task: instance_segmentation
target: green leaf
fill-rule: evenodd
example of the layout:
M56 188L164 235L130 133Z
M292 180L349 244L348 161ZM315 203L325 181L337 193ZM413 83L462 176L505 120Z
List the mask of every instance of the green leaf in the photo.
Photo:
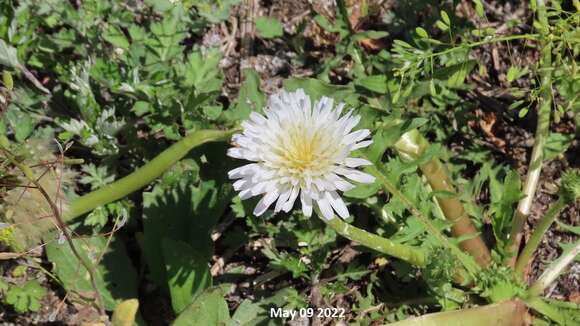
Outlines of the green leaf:
M448 80L448 85L451 87L459 87L464 85L464 81L468 74L475 67L476 63L474 60L470 60L453 66L455 68Z
M311 101L317 101L323 96L331 97L336 101L342 101L352 105L358 102L358 95L356 95L354 88L351 84L347 85L336 85L312 78L293 78L285 80L283 87L289 91L294 91L301 88L311 97Z
M168 238L163 238L162 242L163 254L165 262L172 305L175 312L178 313L184 310L187 306L191 304L194 297L208 287L212 285L212 278L209 270L207 258L200 254L193 248L185 242Z
M561 154L565 153L566 151L572 143L574 139L574 134L563 134L554 132L547 137L544 149L545 160L551 160L557 158Z
M15 137L18 142L22 142L28 138L32 133L35 127L35 123L28 113L27 114L13 107L11 107L5 114L7 120L12 128Z
M20 65L17 55L17 50L16 48L9 45L2 39L0 39L0 64L3 65L13 68L15 68Z
M492 202L490 206L490 213L492 216L492 225L494 233L498 241L505 241L514 211L514 207L521 198L522 197L520 176L514 170L508 170L502 185L493 175L490 179L490 189Z
M557 220L556 221L557 223L560 228L575 234L576 235L580 236L580 226L574 226L563 223Z
M219 67L219 63L222 57L221 53L217 48L213 48L206 51L204 55L199 51L195 51L190 54L186 65L185 78L184 83L186 87L194 87L197 94L219 91L221 88L223 81L221 70Z
M352 189L345 192L343 193L347 197L361 199L365 199L375 194L381 187L381 185L377 182L373 182L375 183L367 184L358 184Z
M481 1L482 0L474 0L474 1L476 7L476 11L477 15L481 18L484 18L485 16L483 5ZM532 2L534 2L533 0Z
M41 286L36 280L30 280L23 284L24 285L10 287L6 292L6 303L12 305L17 313L24 313L30 311L38 311L40 308L40 301L46 294L46 289Z
M387 79L385 75L373 75L357 79L355 82L356 85L361 86L371 91L381 94L387 94Z
M174 326L216 325L222 325L230 321L228 306L224 298L225 294L222 289L218 287L209 288L203 292L195 299L193 303L182 312L172 324Z
M388 36L389 34L388 32L384 31L376 31L370 30L368 31L358 32L352 36L352 40L354 41L358 41L368 39L380 39Z
M270 308L279 308L285 306L288 302L290 297L295 296L296 294L294 289L287 287L277 292L275 295L252 302L246 299L239 305L232 317L227 326L234 326L275 325L281 325L282 321L280 320L272 319L270 315Z
M429 36L426 30L421 27L416 27L415 32L416 30L417 36L418 34L421 38L425 39L429 38Z
M449 30L449 26L441 21L442 20L437 20L435 24L436 24L437 28L438 28L442 31L445 32Z
M213 144L191 154L198 159L203 155L208 162L201 166L206 166L203 173L206 180L197 183L191 172L173 172L174 183L168 185L158 184L152 191L143 193L143 225L144 231L143 238L140 244L151 273L150 277L160 286L166 287L168 283L168 275L165 267L167 263L163 254L162 239L167 238L177 241L181 241L192 247L205 263L211 259L214 246L211 236L211 232L227 207L233 194L231 184L222 178L227 178L227 172L231 167L227 161L222 158L226 149L224 144ZM172 212L169 216L166 212Z
M96 285L103 299L107 310L112 310L123 300L137 297L137 283L138 277L124 246L120 241L114 238L107 248L107 237L94 236L89 238L74 239L73 243L84 261L94 264L104 251L103 260L96 266ZM53 271L58 277L67 291L83 295L91 295L93 291L87 271L73 253L68 243L59 244L55 241L48 241L46 247L47 258L53 263Z
M441 18L446 25L449 26L451 25L451 22L449 17L447 13L443 10L440 11Z
M103 35L103 38L110 43L115 46L124 49L129 49L130 44L127 38L123 32L118 26L112 25L108 25L107 29L106 30Z
M262 17L257 17L255 23L256 29L258 33L261 37L269 39L278 37L283 36L283 27L281 23L277 19L273 17L261 16Z
M257 72L253 69L245 69L243 72L245 79L240 89L237 101L233 107L225 111L224 114L226 118L231 121L237 121L245 119L249 116L252 111L261 112L266 103L266 98L260 89L260 78Z

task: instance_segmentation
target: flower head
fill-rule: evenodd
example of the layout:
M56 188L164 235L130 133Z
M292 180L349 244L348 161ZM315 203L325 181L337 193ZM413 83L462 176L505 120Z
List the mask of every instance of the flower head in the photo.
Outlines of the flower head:
M283 91L270 97L263 115L252 112L249 119L242 123L243 132L232 137L235 147L228 149L228 156L253 162L230 171L228 174L231 179L238 179L233 185L242 200L263 194L253 213L258 216L262 214L275 202L275 212L291 210L299 195L303 212L307 216L311 216L314 202L320 210L325 218L332 219L335 211L342 218L348 217L349 211L337 191L346 191L355 187L347 180L365 183L373 183L375 177L357 170L357 167L372 164L367 159L348 157L352 151L369 146L372 141L367 139L371 132L366 129L352 131L360 120L360 116L352 114L352 110L341 116L345 103L340 103L335 109L332 98L323 97L313 105L303 89L292 92Z

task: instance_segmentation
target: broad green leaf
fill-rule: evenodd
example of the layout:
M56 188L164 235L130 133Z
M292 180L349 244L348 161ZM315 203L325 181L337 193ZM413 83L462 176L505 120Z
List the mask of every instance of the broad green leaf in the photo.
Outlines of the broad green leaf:
M163 253L171 298L173 308L176 313L183 311L187 306L191 304L194 297L206 288L212 285L212 280L208 265L207 257L197 253L195 249L183 241L175 240L168 238L163 238L162 243Z
M151 278L160 286L166 287L168 283L168 276L165 267L167 263L163 254L162 239L167 238L177 241L181 241L194 248L203 261L208 262L213 254L213 242L211 238L211 232L227 207L233 194L231 184L225 180L227 176L227 171L231 169L231 162L223 159L225 144L213 144L190 153L198 161L202 155L207 162L197 162L202 168L204 181L195 181L196 177L189 172L181 172L177 171L173 173L175 180L173 184L167 186L160 184L154 187L152 191L143 193L143 219L144 229L143 240L140 244L151 273Z
M228 306L224 298L225 294L221 288L209 288L196 297L192 304L185 309L176 319L173 323L172 326L223 325L230 321Z
M16 48L9 45L2 39L0 39L0 64L3 65L13 68L15 68L19 66L20 65L18 60Z
M114 237L107 249L107 237L94 236L89 238L74 239L73 243L84 261L94 264L102 254L103 258L96 267L96 283L107 310L112 310L123 300L137 297L137 283L138 277L123 244ZM67 291L82 295L92 295L93 291L88 273L81 263L75 256L67 243L59 244L55 241L50 241L46 246L47 259L53 263L53 271L60 280Z
M274 38L278 37L283 36L283 27L281 23L277 19L273 17L263 16L256 18L255 24L257 32L261 37L269 39L270 38Z
M35 124L30 115L20 111L19 109L12 108L7 111L5 115L11 127L14 132L15 137L18 142L22 142L26 140L32 133L34 129Z
M372 196L373 195L380 189L381 189L381 185L377 182L373 182L375 183L367 184L358 184L352 189L345 192L343 193L346 197L362 199L365 199Z
M355 84L363 87L371 91L381 94L387 94L387 79L385 75L372 75L374 76L369 76L358 79L355 82Z

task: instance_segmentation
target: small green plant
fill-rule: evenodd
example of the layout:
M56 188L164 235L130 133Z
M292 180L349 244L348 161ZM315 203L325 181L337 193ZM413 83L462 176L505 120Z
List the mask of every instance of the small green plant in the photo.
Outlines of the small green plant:
M7 304L11 305L17 313L23 313L31 311L35 312L39 310L41 306L40 301L46 294L46 289L39 284L37 280L30 280L20 285L8 285L4 284L2 291L4 295L3 301Z

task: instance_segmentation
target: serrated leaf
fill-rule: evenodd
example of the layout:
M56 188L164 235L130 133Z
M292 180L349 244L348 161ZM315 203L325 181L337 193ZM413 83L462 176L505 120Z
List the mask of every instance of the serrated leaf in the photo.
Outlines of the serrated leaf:
M183 84L187 87L194 87L197 94L213 92L221 90L223 79L219 64L222 56L219 50L214 48L209 49L203 54L199 51L192 52L188 57L184 74L185 79Z
M128 49L130 45L129 41L125 35L119 27L111 24L110 26L109 24L106 30L103 34L103 38L108 42L117 47L124 49Z
M553 132L547 137L544 149L545 160L551 160L566 152L569 147L574 139L574 135L570 134L565 134Z
M253 69L245 69L243 72L245 79L241 87L236 103L229 109L224 112L224 116L231 121L237 121L245 119L249 116L252 111L261 112L266 103L266 97L262 92L260 86L260 78L257 72Z

